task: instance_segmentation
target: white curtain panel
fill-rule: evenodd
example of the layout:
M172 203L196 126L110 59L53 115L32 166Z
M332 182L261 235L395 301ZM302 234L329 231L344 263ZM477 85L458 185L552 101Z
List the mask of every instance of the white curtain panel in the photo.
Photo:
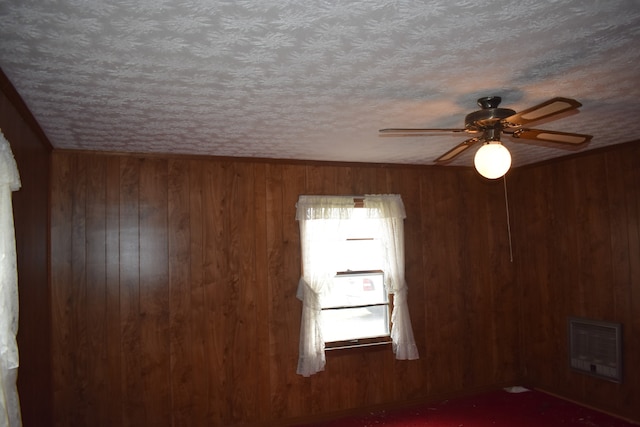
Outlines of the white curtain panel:
M21 185L16 164L8 142L0 131L0 427L10 427L21 426L21 420L20 407L16 383L19 363L18 350L16 339L18 324L18 301L17 268L15 238L12 205L12 191L17 191Z
M296 218L299 222L302 254L302 265L303 273L298 285L297 296L303 303L297 373L306 377L323 370L325 365L324 341L322 336L320 296L332 283L336 273L335 243L344 229L344 221L350 219L354 211L354 196L300 196L297 205ZM406 215L400 195L365 195L363 210L367 219L379 219L382 230L381 243L384 249L386 264L384 268L385 286L389 293L394 294L394 306L392 316L392 332L393 350L399 360L413 360L419 357L412 330L407 303L407 286L404 275L404 248L403 221Z
M408 287L405 278L404 224L405 212L403 203L399 195L367 195L365 199L365 206L380 213L383 230L381 239L384 249L386 264L384 268L385 285L388 292L394 295L392 318L392 327L391 336L393 344L393 349L397 359L402 360L414 360L419 358L417 347L415 343L407 302Z

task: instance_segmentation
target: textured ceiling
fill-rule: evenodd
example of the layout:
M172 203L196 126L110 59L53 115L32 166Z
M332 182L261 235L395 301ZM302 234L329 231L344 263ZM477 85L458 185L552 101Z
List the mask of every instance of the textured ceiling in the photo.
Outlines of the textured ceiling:
M558 95L576 99L584 105L576 114L531 127L595 135L585 150L639 139L640 131L640 0L532 0L510 1L438 0L426 2L397 0L323 1L287 0L58 0L1 0L0 5L0 66L15 86L55 147L71 149L198 154L228 156L339 161L428 164L467 137L462 133L412 137L379 137L377 129L389 127L463 127L465 114L478 109L476 98L493 95L503 97L501 106L518 111ZM505 140L515 167L573 153L563 148ZM469 150L450 164L471 166L474 150Z

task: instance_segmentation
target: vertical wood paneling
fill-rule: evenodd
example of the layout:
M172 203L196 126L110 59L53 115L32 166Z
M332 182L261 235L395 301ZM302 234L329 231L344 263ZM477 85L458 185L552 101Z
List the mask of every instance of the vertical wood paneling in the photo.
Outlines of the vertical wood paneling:
M525 373L528 381L539 387L639 421L640 413L633 401L637 401L640 372L635 366L640 362L638 334L637 298L640 282L638 249L638 185L640 178L637 172L640 153L637 144L627 144L616 150L578 157L562 162L516 172L517 187L528 191L517 196L516 210L519 220L516 226L516 235L521 235L517 257L528 260L518 266L518 277L523 287L523 309L522 345L527 364ZM577 316L623 323L624 379L622 384L615 384L569 370L566 321L568 316Z
M191 389L196 380L197 370L189 351L191 344L195 339L190 323L191 296L190 287L191 280L190 267L190 196L189 163L185 161L170 160L168 167L168 221L169 237L168 257L169 279L169 318L170 358L171 414L172 424L178 426L188 426L192 424L191 415L198 410L195 404L196 400L191 400Z
M548 335L551 329L549 309L553 307L549 294L549 288L539 284L548 283L550 267L549 263L553 261L553 257L549 257L549 251L526 251L527 246L535 242L536 247L551 247L554 243L549 238L547 220L552 217L547 194L537 191L519 192L515 190L512 199L513 219L513 229L514 259L519 261L517 265L518 271L518 279L521 283L522 297L528 308L523 324L523 337L520 345L524 354L530 355L525 361L539 360L545 356L543 350L549 340ZM555 187L552 178L547 171L537 169L528 171L528 185L534 188L546 188L551 192ZM541 375L540 370L549 368L549 363L536 363L532 365L527 364L524 369L533 377ZM512 182L516 182L515 188L525 188L517 180L518 176L514 174ZM525 329L536 332L524 334ZM529 265L535 265L539 268L528 268ZM538 316L530 316L529 313L538 313Z
M628 261L630 274L630 292L631 306L629 310L625 310L626 325L630 325L624 331L625 346L623 357L628 361L633 361L631 365L626 367L628 380L640 385L640 364L637 357L640 352L640 316L636 315L640 312L640 186L632 183L640 183L640 150L637 145L635 150L628 154L625 152L620 155L620 164L626 172L624 176L623 185L628 189L626 206L628 210L628 219L627 226L629 238L629 257ZM640 389L636 387L628 387L625 394L624 407L635 407L634 402L640 401ZM640 419L640 414L636 413L636 419ZM623 307L627 308L627 305L623 303Z
M230 311L232 306L235 302L235 294L225 275L228 263L224 249L224 218L223 213L227 206L227 200L223 197L225 171L225 165L215 165L215 167L204 169L203 212L203 262L205 310L205 328L208 360L207 365L216 375L210 376L208 398L218 406L210 414L215 418L208 420L216 425L223 425L225 420L231 419L232 413L232 396L226 395L233 392L233 386L229 378L234 365L229 364L229 370L225 369L225 363L230 353L229 345L232 338L233 330L229 330L224 317L224 310Z
M602 185L581 185L579 196L581 200L578 221L581 226L578 233L578 244L581 254L581 264L579 280L582 293L581 298L583 304L589 307L584 310L590 317L605 319L613 318L614 310L614 302L610 286L594 286L604 277L610 276L612 271L611 258L611 227L609 223L609 200L604 156L589 156L581 160L581 167L590 171L591 178ZM586 302L587 297L600 301L599 305L591 305Z
M437 295L434 291L439 276L442 270L439 257L442 242L438 240L438 231L443 231L436 218L437 189L434 185L434 176L432 171L422 174L420 185L420 204L421 208L419 212L421 224L420 250L422 258L421 263L423 267L422 283L424 299L424 320L422 324L413 321L414 331L423 366L435 366L439 354L433 349L432 340L432 331L437 330L437 310L439 303L433 298ZM426 393L433 393L434 387L434 373L429 369L423 369ZM407 239L410 234L406 234Z
M569 371L566 366L566 316L571 313L619 318L625 322L626 358L636 358L638 321L632 314L638 307L638 235L638 190L621 190L622 185L639 180L638 163L630 154L574 160L515 172L508 179L515 262L510 261L502 182L484 182L471 170L360 165L338 165L90 155L61 152L54 157L52 180L52 295L54 350L55 419L58 426L91 422L106 425L258 425L318 417L359 408L447 396L527 381L632 416L629 396L638 396L632 385L604 386ZM407 209L405 224L406 276L409 287L409 307L421 360L396 362L390 348L328 354L325 371L306 379L296 374L301 303L295 296L300 272L300 244L294 206L300 194L360 194L365 193L400 193ZM640 375L630 366L630 385ZM611 287L597 287L609 277Z
M640 315L640 247L640 184L640 150L640 146L636 145L633 150L627 150L608 154L607 159L608 169L615 169L616 173L611 176L620 176L620 180L611 180L607 185L617 184L613 193L620 194L619 199L624 199L623 205L612 205L611 211L627 219L619 223L612 221L612 244L620 243L619 251L614 251L613 264L614 275L612 286L616 310L615 319L623 319L623 343L624 373L627 384L640 384ZM635 419L640 419L640 413L637 409L636 402L640 401L640 388L627 386L620 398L620 405L625 408L635 408ZM619 240L614 237L626 233L626 238L621 236Z
M168 251L167 208L167 161L163 159L146 159L140 163L139 176L139 296L140 311L138 321L140 333L140 375L142 390L144 397L144 406L146 423L156 426L171 425L170 384L168 380L170 373L169 314Z
M571 285L554 288L544 286L540 287L539 283L530 283L532 292L542 292L546 299L539 313L544 313L541 328L544 328L546 340L540 342L538 349L538 360L545 360L547 363L532 363L532 366L541 367L543 376L564 377L565 382L570 381L571 372L565 369L568 358L566 326L560 329L554 325L566 325L568 313L579 316L584 315L583 292L580 277L582 267L577 259L584 249L580 243L581 233L567 233L580 225L577 217L581 207L580 203L583 184L579 177L581 173L574 161L567 161L562 169L540 170L546 180L544 185L549 186L550 192L540 194L540 198L545 202L546 214L539 219L546 238L546 246L554 250L543 252L546 257L546 269L540 269L545 275L543 284L562 283ZM573 268L567 268L567 257L557 254L572 254ZM557 350L552 353L546 352L549 347ZM522 264L526 268L530 265Z
M89 370L88 333L87 316L88 308L87 304L86 249L87 240L86 231L86 205L87 189L86 185L87 157L76 157L74 162L75 174L72 186L72 193L71 220L72 224L71 235L71 283L68 303L70 315L70 320L67 325L70 336L73 337L70 344L76 350L71 353L73 387L72 391L76 399L76 406L70 423L79 425L86 424L90 421L90 408L88 399L93 387L88 387L92 374Z
M232 311L226 312L225 317L230 333L235 337L224 367L232 373L231 381L233 385L233 421L238 423L247 418L258 419L259 406L258 402L259 396L256 392L256 377L247 376L245 372L260 372L260 361L257 357L258 349L264 345L258 324L261 320L256 315L258 289L253 274L256 258L255 233L255 220L256 212L253 207L254 193L253 165L249 163L236 163L230 168L228 177L230 192L229 206L224 214L228 222L228 237L226 249L229 255L229 269L232 273L233 292L237 299ZM227 215L228 212L243 212L237 215Z
M297 375L299 327L301 308L301 303L296 297L296 291L301 272L300 266L299 233L298 224L295 220L295 205L299 195L305 193L305 167L284 164L268 168L267 193L268 210L269 214L267 228L269 267L269 285L272 297L271 302L272 306L270 319L272 338L270 353L272 360L277 359L276 367L271 376L272 392L271 396L277 419L290 414L301 416L311 412L312 402L307 397L310 393L311 381Z
M106 288L105 292L106 318L106 344L107 359L105 364L107 381L106 415L104 419L104 425L111 426L123 425L124 414L122 410L123 395L124 391L123 384L122 353L124 348L122 344L121 312L120 297L121 293L120 276L120 157L107 157L106 162L106 205L105 210L106 234L105 239Z
M467 337L460 345L462 364L461 380L463 388L471 387L476 381L475 376L482 374L474 370L474 362L479 359L485 359L482 350L483 323L487 317L483 316L486 302L486 292L490 290L487 278L481 274L484 263L485 251L477 253L472 251L472 248L479 248L478 241L486 234L486 223L481 220L487 214L482 202L478 205L478 195L474 188L476 183L463 180L458 195L461 204L459 212L456 216L461 237L461 243L457 250L460 256L459 263L461 274L461 284L460 290L461 309L466 315L460 317L459 326ZM486 199L486 192L482 192L482 200ZM474 209L474 205L480 208Z
M509 200L511 190L507 184L511 184L508 176L505 181L497 182L486 188L491 190L494 197L485 199L487 232L485 235L487 248L492 248L486 252L485 261L489 267L489 285L492 293L491 308L492 315L488 319L489 324L485 335L491 359L490 381L501 383L512 381L520 375L520 362L519 336L521 328L519 305L511 302L519 300L519 284L515 277L515 268L516 260L512 258L510 243L512 222ZM482 361L476 361L476 369L483 370Z
M86 168L92 172L87 174L86 185L86 205L85 209L86 219L85 243L86 253L86 302L84 322L86 326L86 374L93 386L87 389L87 414L91 414L91 419L86 422L93 425L108 425L108 403L109 399L107 383L109 379L109 372L103 368L108 362L106 334L107 328L106 270L107 266L106 259L107 238L106 217L106 159L101 156L87 156L86 161Z
M462 264L467 261L461 254L461 245L464 241L461 231L463 225L457 215L460 211L460 201L459 194L461 183L460 177L456 174L445 171L437 181L433 180L425 183L425 192L433 195L433 203L429 208L432 213L428 219L434 226L430 229L431 255L429 262L438 271L426 285L425 298L429 320L426 331L427 365L440 367L428 371L430 391L435 394L443 394L451 390L463 390L463 354L466 343L464 327L464 312L463 287L469 285L463 282L462 273L466 267Z
M617 153L612 153L607 155L605 159L609 206L609 236L611 244L611 256L612 268L611 283L613 303L612 308L616 312L611 314L612 319L631 311L631 299L627 298L627 285L632 282L631 270L629 261L632 225L635 219L631 210L627 208L626 195L631 192L629 187L617 184L625 181L625 172L631 169L627 167L623 167L619 165L627 163L623 157Z
M119 248L120 258L119 269L121 339L122 393L122 405L123 425L128 426L143 425L146 421L146 398L142 378L144 374L142 362L142 332L139 324L141 311L140 300L140 273L139 188L140 160L126 157L121 159L119 180L121 187L120 193L119 226Z
M210 362L209 355L210 349L208 335L204 277L204 225L205 213L203 208L204 190L204 181L203 162L195 161L189 161L189 221L190 243L189 250L190 260L190 280L188 292L190 301L189 320L189 326L192 332L192 341L188 343L189 358L186 362L194 371L194 378L190 386L188 398L194 410L185 415L191 419L193 425L213 425L214 403L210 397L209 392L210 375L203 375L202 371Z
M54 407L53 415L57 425L71 425L70 418L72 409L69 405L74 395L72 389L78 381L73 375L73 365L69 349L74 348L73 341L77 338L72 335L69 326L74 309L71 305L72 298L70 285L73 281L71 273L72 258L71 254L72 240L72 212L73 198L71 194L72 182L75 177L73 168L74 158L70 156L54 156L55 166L52 171L51 184L52 199L56 201L51 210L51 240L56 249L51 251L51 262L52 266L51 283L52 324L56 326L51 328L53 346L52 351L53 379L53 401L63 403Z
M268 277L267 235L265 231L267 226L267 202L266 189L267 167L264 163L253 166L254 182L252 198L246 202L253 212L251 234L247 237L254 240L246 242L255 248L253 263L253 269L250 273L255 294L253 306L249 309L253 311L256 331L256 348L248 348L254 358L255 377L251 378L249 387L254 390L254 394L256 401L256 419L265 420L270 418L270 404L271 388L269 364L271 347L271 340L269 320L271 318L270 311L270 304L264 303L271 300L271 292Z
M290 393L287 386L288 380L291 375L292 365L297 366L297 359L296 348L291 345L295 342L292 336L296 333L289 330L293 327L287 318L289 312L287 304L291 297L286 289L291 289L287 284L282 265L283 259L282 249L283 197L282 190L283 186L282 165L276 165L268 164L266 168L266 225L267 279L266 283L269 291L268 301L269 347L269 373L270 393L269 397L272 416L282 418L293 411L287 408L288 399L286 395Z

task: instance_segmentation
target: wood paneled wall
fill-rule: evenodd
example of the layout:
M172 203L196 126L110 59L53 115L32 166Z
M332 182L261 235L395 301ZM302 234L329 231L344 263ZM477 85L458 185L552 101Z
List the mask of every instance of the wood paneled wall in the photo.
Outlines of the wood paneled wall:
M55 425L138 426L258 425L315 419L360 408L451 396L519 382L522 370L519 335L520 304L514 265L509 260L509 245L502 183L485 183L471 169L398 167L171 157L144 157L65 152L54 152L52 165L51 258L54 405ZM301 303L294 297L300 272L299 226L293 218L299 194L362 194L366 193L401 193L406 206L406 267L412 323L421 357L418 361L395 361L390 348L328 353L326 371L306 379L296 374Z
M533 384L566 397L640 421L640 140L613 149L539 166L516 170L509 182L512 189L514 244L516 251L517 278L522 290L523 321L521 346L527 379ZM568 315L623 323L623 384L615 384L568 370L567 323Z
M13 193L12 198L16 239L19 294L19 328L17 337L20 361L18 384L24 426L50 426L52 421L51 377L50 306L48 275L48 230L49 162L51 148L48 141L4 73L0 69L0 129L9 142L19 170L21 181L21 189Z

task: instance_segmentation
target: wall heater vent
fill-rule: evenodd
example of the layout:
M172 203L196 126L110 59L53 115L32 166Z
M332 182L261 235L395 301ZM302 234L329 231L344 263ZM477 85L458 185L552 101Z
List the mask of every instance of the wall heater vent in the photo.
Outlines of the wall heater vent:
M620 383L622 379L621 332L622 328L620 323L616 323L569 317L570 367L574 370L611 381Z

